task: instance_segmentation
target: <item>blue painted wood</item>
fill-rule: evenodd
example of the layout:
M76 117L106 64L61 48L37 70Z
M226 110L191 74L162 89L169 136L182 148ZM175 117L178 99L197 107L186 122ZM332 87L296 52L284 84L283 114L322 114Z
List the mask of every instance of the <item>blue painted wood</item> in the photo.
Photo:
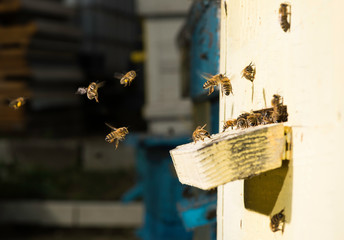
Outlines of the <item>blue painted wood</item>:
M190 94L192 98L198 98L203 95L207 95L208 91L203 89L203 85L205 80L202 76L202 74L206 73L214 75L218 73L219 69L219 9L217 4L214 0L207 3L201 2L195 4L190 14L188 21L189 30L191 34L190 65L190 72L191 84L190 88L191 92Z

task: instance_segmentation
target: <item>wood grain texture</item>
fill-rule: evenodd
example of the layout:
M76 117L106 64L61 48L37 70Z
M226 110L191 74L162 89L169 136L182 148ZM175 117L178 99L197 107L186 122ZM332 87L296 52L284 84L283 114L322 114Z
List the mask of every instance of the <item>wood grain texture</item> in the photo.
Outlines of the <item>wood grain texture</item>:
M211 136L212 138L203 142L191 143L180 146L170 151L180 182L203 189L210 189L225 183L254 176L266 171L280 167L285 156L285 148L286 144L285 133L285 128L283 124L273 124L250 128L243 130L231 130Z

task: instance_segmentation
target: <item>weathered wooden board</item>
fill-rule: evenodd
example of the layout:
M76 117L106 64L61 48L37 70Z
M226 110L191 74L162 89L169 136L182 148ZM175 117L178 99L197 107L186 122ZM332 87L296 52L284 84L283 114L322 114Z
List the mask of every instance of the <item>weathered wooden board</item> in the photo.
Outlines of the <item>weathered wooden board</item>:
M213 135L211 139L207 139L203 142L191 143L179 146L177 148L170 151L178 177L181 183L197 187L203 189L210 189L231 181L248 178L259 174L266 171L280 167L285 156L286 141L285 132L288 128L281 124L271 124L250 128L243 130L228 130L225 132Z

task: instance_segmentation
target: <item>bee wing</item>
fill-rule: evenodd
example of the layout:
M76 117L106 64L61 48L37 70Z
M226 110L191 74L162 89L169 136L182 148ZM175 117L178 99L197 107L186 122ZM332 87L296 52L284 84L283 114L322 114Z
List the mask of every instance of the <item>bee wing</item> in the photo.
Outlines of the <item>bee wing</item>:
M114 130L118 130L116 128L111 125L107 123L105 123L105 125Z
M103 82L97 83L97 87L99 88L104 86L105 85L105 81L101 81Z
M79 94L82 95L87 93L87 88L83 87L79 87L77 91L76 90L75 94Z
M215 75L212 75L208 73L202 73L201 76L208 81L209 80Z
M122 73L116 73L118 72L114 73L114 78L120 79L125 75Z

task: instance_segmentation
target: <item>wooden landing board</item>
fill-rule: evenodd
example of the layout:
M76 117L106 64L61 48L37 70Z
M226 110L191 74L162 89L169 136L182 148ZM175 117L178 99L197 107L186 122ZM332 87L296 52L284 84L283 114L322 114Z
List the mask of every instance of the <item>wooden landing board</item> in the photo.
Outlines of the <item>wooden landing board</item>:
M243 130L227 130L226 132L212 135L212 139L207 139L203 142L191 143L179 146L170 152L178 177L181 183L197 187L205 190L213 188L231 181L248 178L273 169L280 167L286 155L285 151L287 139L290 135L285 132L290 128L285 126L281 123L254 127Z

